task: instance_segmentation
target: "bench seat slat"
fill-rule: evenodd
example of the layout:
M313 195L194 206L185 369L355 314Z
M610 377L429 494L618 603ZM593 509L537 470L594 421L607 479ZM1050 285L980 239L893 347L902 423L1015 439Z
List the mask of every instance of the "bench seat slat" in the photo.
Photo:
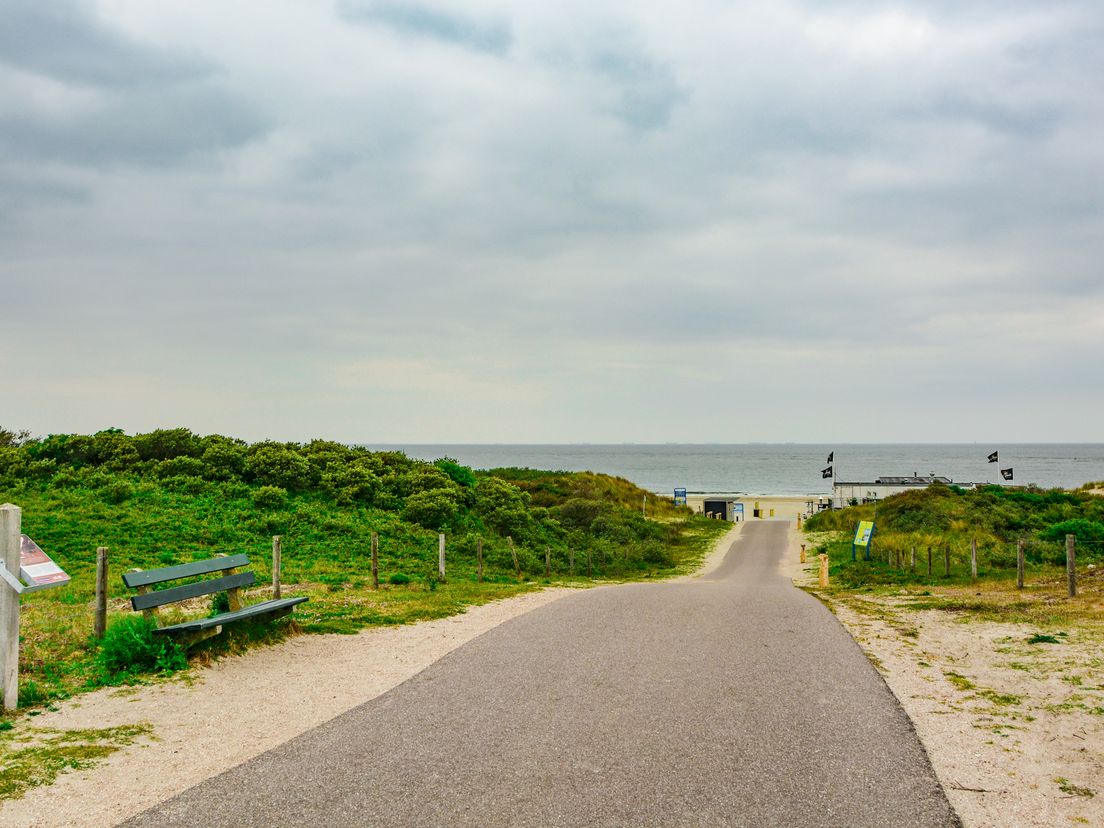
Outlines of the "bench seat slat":
M161 590L157 590L131 597L133 610L143 610L231 589L251 586L256 582L255 573L248 571L218 578L210 579Z
M213 617L188 621L154 630L154 634L173 634L194 632L229 623L290 608L309 599L305 596L270 600L247 607L235 612L226 613Z
M238 554L161 568L128 573L123 575L124 584L129 588L134 589L141 586L148 586L174 580L198 576L234 568L248 566L249 560L247 554Z

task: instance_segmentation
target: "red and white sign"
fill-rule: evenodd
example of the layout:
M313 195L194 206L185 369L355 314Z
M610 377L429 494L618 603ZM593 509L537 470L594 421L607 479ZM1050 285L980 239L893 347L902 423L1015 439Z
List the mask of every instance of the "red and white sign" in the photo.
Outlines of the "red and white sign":
M70 578L35 542L26 535L21 535L21 556L20 575L29 586L59 586L68 582Z

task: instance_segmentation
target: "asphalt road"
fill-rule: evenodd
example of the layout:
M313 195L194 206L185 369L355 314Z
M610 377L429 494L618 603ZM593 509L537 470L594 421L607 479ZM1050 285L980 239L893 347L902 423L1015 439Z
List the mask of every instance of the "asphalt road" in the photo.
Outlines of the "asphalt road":
M396 689L136 817L126 826L315 826L421 825L828 826L958 826L908 718L856 644L819 602L793 587L777 566L786 546L787 523L749 523L711 578L666 584L637 584L580 592L508 622L460 648Z

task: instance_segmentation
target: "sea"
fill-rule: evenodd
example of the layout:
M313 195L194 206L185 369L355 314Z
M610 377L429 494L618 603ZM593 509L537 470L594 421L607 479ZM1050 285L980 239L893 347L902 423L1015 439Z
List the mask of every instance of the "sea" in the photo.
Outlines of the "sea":
M650 491L670 495L676 487L692 492L719 492L755 495L829 495L833 479L822 475L829 465L840 482L870 482L881 476L936 475L951 478L955 484L988 483L1075 488L1087 482L1104 480L1104 444L752 444L557 444L535 445L491 444L364 444L374 450L398 450L415 459L434 460L447 456L473 468L526 467L535 469L597 472L623 477ZM1002 479L1001 469L1012 469L1012 481ZM998 462L987 462L991 452L998 452Z

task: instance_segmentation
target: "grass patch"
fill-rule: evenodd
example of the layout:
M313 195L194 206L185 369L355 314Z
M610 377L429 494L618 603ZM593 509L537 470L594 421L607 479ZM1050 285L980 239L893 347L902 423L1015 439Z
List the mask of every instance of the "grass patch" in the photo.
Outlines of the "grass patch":
M1093 798L1096 792L1092 789L1087 787L1076 785L1069 780L1063 777L1056 777L1054 780L1062 792L1071 795L1087 798Z
M150 725L128 725L106 729L60 730L37 728L7 728L0 730L0 800L19 798L32 787L52 784L59 774L68 770L77 770L89 768L121 748L135 743L138 739L151 733L152 729Z
M948 671L943 674L953 686L962 691L967 691L975 689L976 685L964 676L952 671Z

